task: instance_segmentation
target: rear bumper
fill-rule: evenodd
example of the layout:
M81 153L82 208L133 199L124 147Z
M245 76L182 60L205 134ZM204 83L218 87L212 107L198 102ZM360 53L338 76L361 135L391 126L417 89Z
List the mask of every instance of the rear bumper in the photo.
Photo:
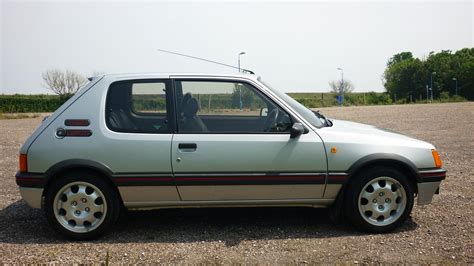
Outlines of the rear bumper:
M24 173L18 172L15 177L16 177L16 182L19 187L20 193L22 197L27 203L30 207L35 208L42 208L43 194L45 179L42 174L30 173Z
M43 189L41 188L21 187L19 187L20 193L22 197L30 207L40 209L38 208L42 208L43 198Z
M17 172L15 176L17 185L21 187L38 188L43 188L46 180L43 174L35 173L29 173Z
M420 182L417 183L418 192L418 196L417 201L418 205L423 205L430 204L434 195L435 194L439 193L439 188L442 180L446 179L446 169L429 169L425 170L419 171L419 178Z

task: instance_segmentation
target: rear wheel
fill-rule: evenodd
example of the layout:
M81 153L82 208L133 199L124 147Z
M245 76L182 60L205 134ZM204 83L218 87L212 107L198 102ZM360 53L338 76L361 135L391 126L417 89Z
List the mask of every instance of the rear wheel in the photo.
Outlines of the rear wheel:
M352 223L360 229L367 231L381 233L390 231L401 225L404 222L411 212L414 200L414 194L412 186L405 175L395 169L390 169L379 167L375 167L354 177L354 181L348 185L345 205L347 214Z
M46 192L45 199L45 213L51 225L64 235L70 238L79 240L95 238L104 233L111 227L116 220L120 210L120 206L117 193L112 189L108 183L95 174L86 172L78 172L64 175L50 185Z

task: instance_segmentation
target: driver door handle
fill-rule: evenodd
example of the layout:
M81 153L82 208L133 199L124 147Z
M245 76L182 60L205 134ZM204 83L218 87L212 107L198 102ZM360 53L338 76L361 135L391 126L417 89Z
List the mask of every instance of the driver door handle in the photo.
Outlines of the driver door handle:
M179 143L178 145L178 149L185 151L195 151L197 148L197 144L195 143Z

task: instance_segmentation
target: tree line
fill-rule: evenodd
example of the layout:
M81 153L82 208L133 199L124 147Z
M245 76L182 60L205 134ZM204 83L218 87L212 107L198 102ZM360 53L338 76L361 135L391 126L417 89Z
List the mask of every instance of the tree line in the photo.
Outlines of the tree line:
M427 58L415 58L411 52L403 52L396 54L389 59L382 79L386 91L394 101L402 100L406 102L426 101L431 99L431 94L434 99L442 99L463 97L469 100L474 100L474 48L465 48L454 52L448 50L444 50L438 53L430 52Z

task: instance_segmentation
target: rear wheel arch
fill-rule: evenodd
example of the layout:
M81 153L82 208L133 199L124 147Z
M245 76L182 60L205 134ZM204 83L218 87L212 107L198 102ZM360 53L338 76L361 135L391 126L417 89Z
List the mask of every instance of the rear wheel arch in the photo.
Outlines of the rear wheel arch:
M120 196L114 186L110 185L106 178L96 172L85 169L71 169L71 172L64 172L56 178L52 179L50 184L44 191L44 210L47 218L51 225L61 233L68 238L76 240L86 240L93 239L109 230L113 225L121 213L122 206Z
M46 192L53 182L66 175L69 173L75 173L80 172L86 174L88 173L92 175L102 179L115 191L116 195L118 195L120 203L123 205L123 201L120 193L117 187L112 179L112 173L108 167L102 164L88 160L75 159L63 161L54 165L46 171L45 175L45 179L43 194L43 198Z

